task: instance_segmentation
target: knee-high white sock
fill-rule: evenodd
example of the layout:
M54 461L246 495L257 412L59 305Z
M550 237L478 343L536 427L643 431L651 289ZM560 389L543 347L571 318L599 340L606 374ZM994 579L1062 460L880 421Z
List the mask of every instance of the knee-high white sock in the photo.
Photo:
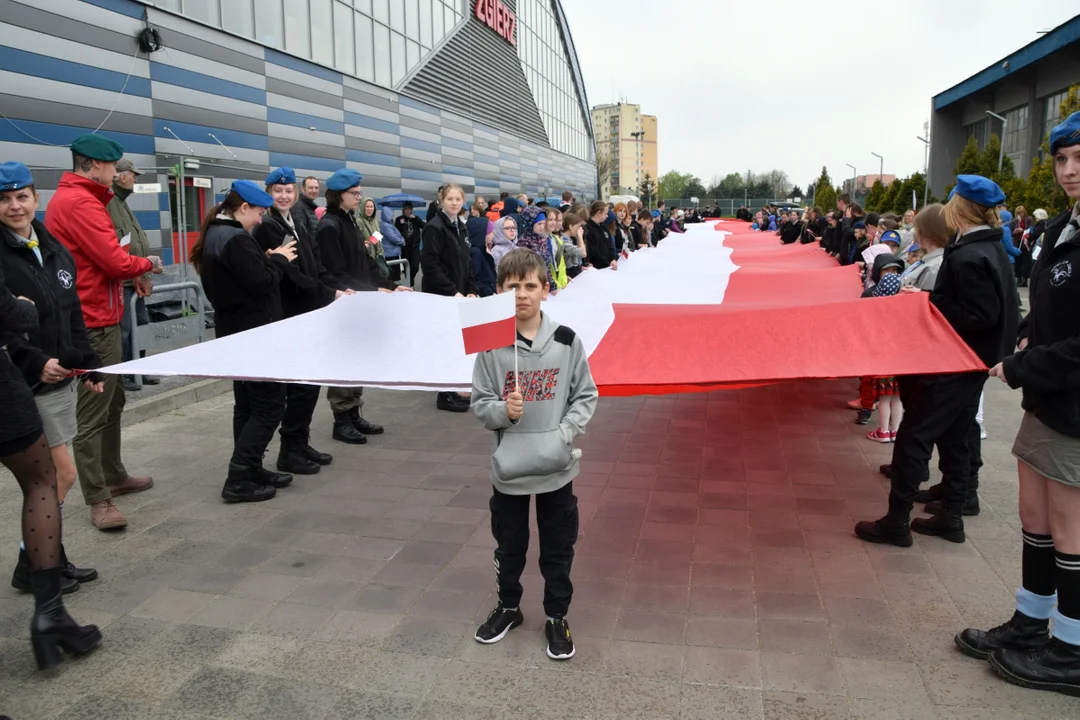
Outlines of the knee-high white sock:
M904 412L902 402L899 395L890 396L891 414L891 424L888 430L892 433L896 433L902 421Z
M878 415L879 428L881 432L889 432L891 416L891 408L889 400L889 396L884 396L878 399L878 407L877 411Z

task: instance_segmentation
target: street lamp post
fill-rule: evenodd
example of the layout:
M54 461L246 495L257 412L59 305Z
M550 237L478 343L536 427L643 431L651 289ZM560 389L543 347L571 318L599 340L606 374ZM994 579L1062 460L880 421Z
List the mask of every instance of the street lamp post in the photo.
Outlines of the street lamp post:
M928 169L928 154L930 146L930 140L921 136L917 136L917 139L924 143L924 207L927 205L929 184ZM924 125L925 129L929 125Z
M639 173L640 175L640 169L638 165L639 158L642 156L642 150L641 146L645 132L643 131L632 132L631 136L635 138L636 142L635 165L635 177L640 184ZM638 188L634 188L630 195L636 195L638 191Z
M1003 162L1004 144L1004 140L1006 132L1007 120L1005 117L988 110L985 113L1001 121L1002 125L1002 131L1000 139L1000 144L998 172L1001 172Z
M852 199L854 200L856 193L856 188L857 174L856 167L851 164L847 163L845 164L853 170L852 187Z
M884 185L883 176L883 157L877 153L871 152L871 156L872 155L878 158L880 162L879 167L879 179Z

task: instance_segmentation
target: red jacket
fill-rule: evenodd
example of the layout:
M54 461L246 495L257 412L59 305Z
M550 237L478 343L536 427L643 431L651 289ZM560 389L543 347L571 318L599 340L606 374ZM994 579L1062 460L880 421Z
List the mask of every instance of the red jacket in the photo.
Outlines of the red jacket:
M106 207L113 194L109 188L70 172L65 172L47 206L45 218L46 228L72 253L76 266L76 288L81 304L86 326L91 329L119 324L123 314L123 280L134 278L151 271L152 265L148 259L129 255L127 251L121 247Z

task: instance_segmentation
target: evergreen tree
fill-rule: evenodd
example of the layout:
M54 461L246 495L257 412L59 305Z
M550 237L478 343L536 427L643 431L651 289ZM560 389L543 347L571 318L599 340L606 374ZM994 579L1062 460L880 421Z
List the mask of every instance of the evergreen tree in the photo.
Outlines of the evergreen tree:
M879 178L874 183L866 199L866 210L871 211L883 212L883 207L882 202L886 193L886 187Z
M814 181L813 204L821 208L823 212L830 212L836 209L836 200L837 194L833 189L832 182L826 167L823 166L820 176Z

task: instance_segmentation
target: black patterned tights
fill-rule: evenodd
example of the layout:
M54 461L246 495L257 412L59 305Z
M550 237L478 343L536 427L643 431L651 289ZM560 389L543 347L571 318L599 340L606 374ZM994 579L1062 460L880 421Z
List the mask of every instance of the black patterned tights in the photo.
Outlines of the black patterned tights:
M0 462L13 473L23 492L22 533L31 568L37 570L56 567L60 564L61 530L55 467L44 434L23 452L1 457Z

